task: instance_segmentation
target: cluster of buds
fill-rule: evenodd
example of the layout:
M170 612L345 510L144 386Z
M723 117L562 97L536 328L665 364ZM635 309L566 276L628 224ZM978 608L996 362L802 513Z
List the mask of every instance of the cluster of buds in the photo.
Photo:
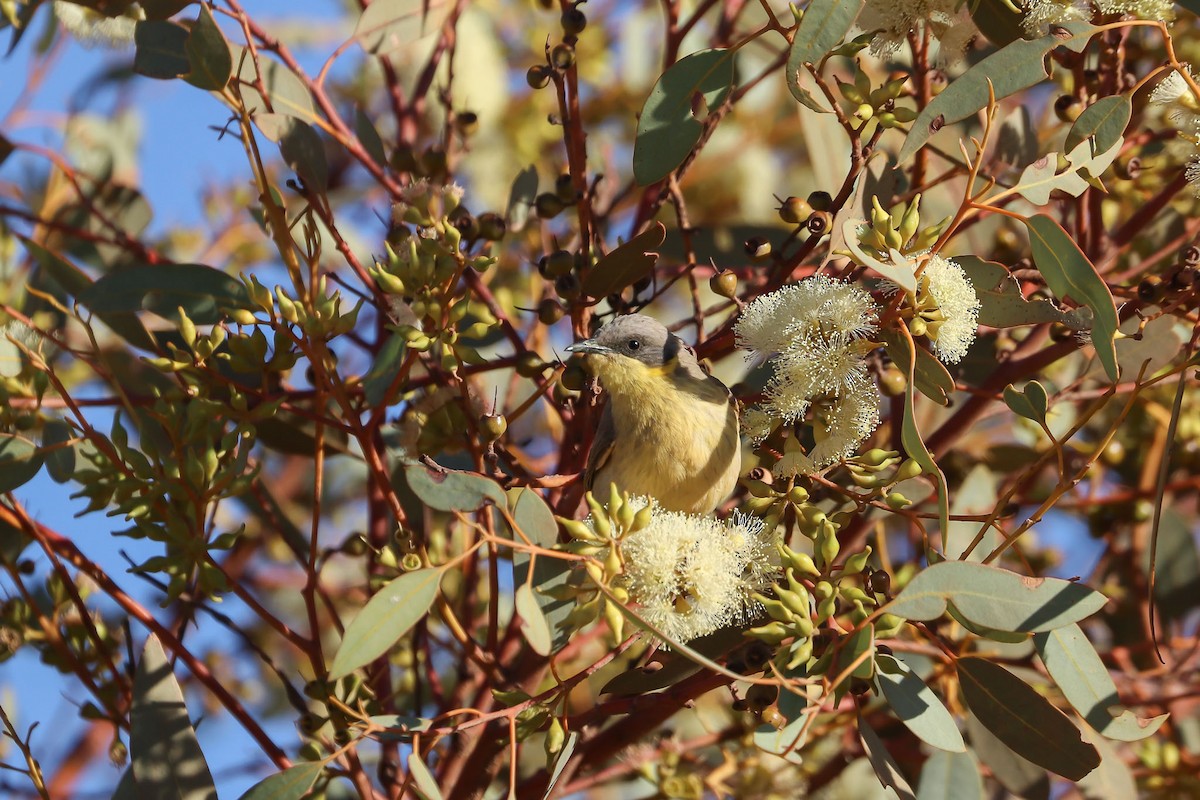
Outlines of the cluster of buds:
M936 242L948 223L947 218L929 227L920 229L920 208L921 194L916 194L908 205L891 213L883 208L878 198L873 196L870 222L858 231L858 242L872 255L884 261L902 262L912 255L926 251ZM895 256L896 252L904 258Z
M877 88L871 89L869 77L861 70L856 70L853 84L838 81L838 88L843 97L854 106L853 117L861 122L864 129L871 120L877 121L879 125L885 128L894 128L913 121L917 115L913 109L896 106L896 101L902 94L904 85L908 80L907 76L901 76L887 81Z
M886 490L898 483L919 476L924 469L912 459L903 459L898 451L874 448L846 461L845 465L850 474L851 479L858 487L871 490L880 497L892 510L899 510L911 505L911 501L898 492Z
M604 507L590 492L585 496L591 513L586 521L559 519L571 540L565 547L568 552L587 557L584 570L560 589L556 599L572 599L576 605L563 623L569 628L578 629L595 621L603 615L615 643L621 641L624 628L624 617L620 606L629 602L629 591L619 583L625 567L621 544L628 536L646 527L651 522L653 507L648 503L640 508L627 496L619 492L614 483L611 487L609 503Z

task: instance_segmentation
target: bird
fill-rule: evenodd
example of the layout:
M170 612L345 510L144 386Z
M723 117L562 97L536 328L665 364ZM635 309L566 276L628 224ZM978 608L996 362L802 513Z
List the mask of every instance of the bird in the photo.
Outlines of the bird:
M585 369L598 379L608 396L588 457L584 479L586 487L599 498L607 498L612 483L622 492L651 497L665 510L696 514L711 514L731 493L740 475L741 457L738 404L722 381L705 373L692 350L658 321L642 313L616 316L592 338L567 346L566 351L582 355Z

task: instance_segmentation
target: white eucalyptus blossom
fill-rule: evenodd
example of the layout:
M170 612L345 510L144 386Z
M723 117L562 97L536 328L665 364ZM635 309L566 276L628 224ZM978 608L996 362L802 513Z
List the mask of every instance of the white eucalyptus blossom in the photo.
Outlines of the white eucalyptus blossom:
M1082 0L1028 0L1024 5L1025 13L1021 23L1028 36L1043 36L1048 34L1050 27L1074 21L1088 21L1092 16L1091 6Z
M54 13L62 26L71 36L86 47L98 46L110 49L127 49L133 46L136 22L144 17L144 13L134 5L124 16L109 17L89 8L61 0L55 0L53 7Z
M878 387L864 372L860 377L856 377L845 385L838 396L823 404L817 414L816 443L809 456L814 465L824 465L848 458L854 454L867 437L880 423L880 396Z
M781 353L793 346L797 339L845 340L855 337L870 336L875 330L875 307L868 293L858 287L820 275L816 275L759 297L744 309L736 327L739 345L764 358L776 353Z
M878 31L871 42L871 52L882 57L895 52L905 43L910 32L923 25L932 39L939 43L937 61L944 64L953 63L960 59L970 41L978 35L978 30L961 0L867 0L857 23L865 31Z
M748 618L757 606L751 595L769 585L777 563L774 534L766 531L760 519L736 514L728 523L712 517L663 510L655 506L649 525L629 535L622 543L624 562L623 580L638 614L672 641L686 642ZM644 507L647 501L643 498L630 498L636 508Z
M1096 5L1103 14L1121 14L1140 19L1166 21L1174 20L1173 3L1169 0L1096 0Z
M959 264L935 254L926 263L921 278L921 286L936 303L941 320L928 323L928 333L935 353L942 362L952 364L957 363L965 356L976 335L980 302L974 288Z
M1172 70L1170 74L1156 85L1150 96L1150 104L1163 107L1168 120L1180 130L1187 133L1200 133L1200 100L1193 91L1189 78L1195 83L1195 77L1189 68L1186 76L1178 70Z

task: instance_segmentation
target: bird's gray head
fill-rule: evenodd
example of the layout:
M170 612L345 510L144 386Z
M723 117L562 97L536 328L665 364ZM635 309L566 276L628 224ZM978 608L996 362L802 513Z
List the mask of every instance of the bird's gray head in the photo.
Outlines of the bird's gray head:
M635 360L649 367L656 368L668 365L688 352L680 339L669 332L666 327L653 318L640 314L631 314L617 317L602 327L595 337L572 345L566 348L568 352L599 356L624 356Z

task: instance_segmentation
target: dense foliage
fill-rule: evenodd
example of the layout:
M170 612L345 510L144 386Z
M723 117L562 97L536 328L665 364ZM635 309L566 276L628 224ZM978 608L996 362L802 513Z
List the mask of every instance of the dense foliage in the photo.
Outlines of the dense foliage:
M336 21L284 23L237 0L0 1L21 90L0 123L0 660L23 665L4 699L4 796L245 797L812 797L1031 798L1193 797L1200 792L1197 329L1200 319L1200 86L1187 64L1200 59L1200 4L1139 0L839 0L624 3L507 0L345 1ZM630 311L668 323L741 404L744 477L714 517L668 511L631 487L585 495L581 478L605 396L566 346ZM215 172L204 184L201 219L157 225L151 199L178 178L142 167L137 121L166 85L207 115ZM19 698L31 671L62 673L80 717L45 728ZM57 58L85 44L96 72L49 124L42 103ZM238 726L255 748L220 755L235 770L210 770L221 719ZM37 510L72 497L82 514L69 528L46 524ZM97 553L129 548L127 572L103 570ZM90 97L115 87L123 101L108 109Z

